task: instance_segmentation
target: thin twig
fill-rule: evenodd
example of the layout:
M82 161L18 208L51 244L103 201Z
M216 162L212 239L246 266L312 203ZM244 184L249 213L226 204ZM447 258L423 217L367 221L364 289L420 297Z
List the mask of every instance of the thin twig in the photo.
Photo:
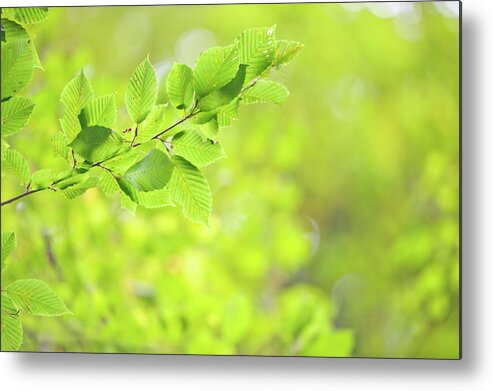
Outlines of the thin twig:
M38 189L34 190L29 190L19 195L5 201L1 202L1 206L3 206L14 202L25 197L30 195L41 191L46 189Z
M161 135L162 135L189 119L198 113L200 111L196 111L198 104L198 100L197 100L191 112L187 115L175 123L171 125L162 131L151 138L152 140L157 139L159 140ZM26 190L26 192L12 198L3 202L1 202L1 206L7 205L25 197L35 193L47 189L38 189L36 190ZM102 162L97 162L92 164L92 167L99 167L107 171L116 179L118 179L114 172L106 167L102 166ZM137 147L143 143L133 143L137 136L137 126L130 148ZM73 150L72 150L74 162L75 164L75 155ZM50 187L49 189L56 191L56 189Z

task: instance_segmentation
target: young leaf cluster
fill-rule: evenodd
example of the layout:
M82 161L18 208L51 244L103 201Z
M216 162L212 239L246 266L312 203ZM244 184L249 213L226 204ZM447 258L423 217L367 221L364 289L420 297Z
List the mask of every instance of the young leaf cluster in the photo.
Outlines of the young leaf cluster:
M200 54L193 69L184 64L175 63L168 74L165 85L169 104L156 104L158 81L149 58L144 59L129 78L124 102L128 113L128 123L124 131L115 129L116 110L115 95L96 96L83 71L67 84L60 96L65 111L60 121L62 131L53 140L55 151L66 159L72 168L60 174L43 173L42 180L31 178L31 186L36 189L48 188L61 191L64 196L72 199L91 187L99 186L106 195L119 194L122 206L132 211L139 205L150 208L179 204L185 216L192 221L207 224L212 208L212 194L208 183L200 169L224 157L225 153L218 141L218 130L228 126L237 118L239 105L268 102L281 103L290 94L282 84L267 79L272 69L284 66L298 54L304 45L296 42L276 40L274 27L247 29L230 45L208 49Z

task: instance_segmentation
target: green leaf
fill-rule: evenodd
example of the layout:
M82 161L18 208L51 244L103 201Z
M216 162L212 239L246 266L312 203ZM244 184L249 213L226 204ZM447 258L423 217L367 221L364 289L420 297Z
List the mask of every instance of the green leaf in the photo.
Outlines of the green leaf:
M147 151L144 146L140 147L140 146L129 149L126 149L125 152L111 158L104 162L104 167L108 168L119 176L123 176L128 170L132 166L145 157Z
M238 112L239 100L235 99L230 103L219 108L217 112L217 123L219 127L226 127L231 126L232 122L238 118Z
M260 80L252 87L247 89L241 96L241 102L245 104L259 103L268 102L272 102L278 104L282 103L289 95L289 91L282 84L272 81L264 80Z
M193 104L193 70L186 65L175 63L168 74L166 82L166 89L170 103L176 108L186 110Z
M237 45L231 45L227 47L217 47L206 50L198 58L193 75L193 83L195 92L200 96L204 96L224 86L231 81L236 74L239 66L238 49Z
M220 144L204 138L199 135L195 130L187 130L179 133L174 136L172 142L173 149L176 154L184 158L194 165L198 167L206 166L220 159L225 156L223 149Z
M137 208L137 206L138 204L132 200L129 196L122 191L121 193L120 191L121 196L120 200L121 204L122 207L127 210L132 214L134 214Z
M239 55L240 63L248 66L245 79L245 83L247 83L259 76L271 66L274 59L275 49L275 26L270 27L249 29L245 31L237 38L239 45Z
M64 105L65 109L64 116L60 121L64 133L68 141L71 142L77 135L80 132L81 128L78 118L81 111L93 98L94 94L90 83L81 69L81 72L64 87L61 94L60 100Z
M170 194L167 188L156 190L146 192L139 192L137 198L138 196L138 204L146 208L152 209L167 206L174 205L171 199Z
M217 110L213 110L209 111L203 111L198 113L192 117L191 122L199 125L204 124L216 118L217 114Z
M89 188L96 187L99 183L99 178L90 176L88 178L81 182L76 183L70 186L65 187L61 192L64 197L68 199L73 199L78 197L84 194Z
M30 39L31 37L23 27L19 24L14 21L7 19L1 18L2 31L5 35L5 41L9 42L21 39ZM38 68L43 69L36 48L34 44L30 46L32 46L33 56L33 65Z
M44 8L38 7L34 8L26 7L20 8L10 8L2 9L3 15L10 19L12 19L22 24L33 24L38 23L44 20L48 17L49 8Z
M296 57L301 51L304 47L304 45L295 41L279 40L276 41L276 45L273 65L277 68L279 68L286 65Z
M119 187L117 182L114 176L109 172L101 168L102 172L100 174L99 187L104 194L109 197L118 192Z
M124 178L120 178L116 181L119 187L127 201L124 205L122 199L122 205L133 212L135 211L137 204L147 208L152 209L172 205L174 205L171 199L170 194L167 188L149 191L140 191L133 187L131 183Z
M197 130L206 137L206 138L215 140L217 137L219 128L218 125L218 120L214 119L204 124L201 124L196 126Z
M175 167L170 181L168 187L172 200L182 205L183 214L192 221L195 222L207 224L212 208L212 195L208 183L200 171L192 164L180 156L174 156L172 159L175 165Z
M1 94L2 100L16 94L26 86L31 79L33 71L34 64L33 60L32 41L28 39L21 39L14 41L2 44L1 69Z
M1 351L17 351L20 347L23 337L23 330L19 315L19 312L8 295L2 292L1 295Z
M88 103L81 111L79 115L79 120L82 128L93 126L100 126L110 128L114 126L117 111L116 109L115 94L108 95L97 97Z
M228 104L240 94L245 78L247 66L242 64L240 66L236 75L228 84L218 90L213 92L202 98L199 102L199 108L204 111L208 111L213 110L221 106Z
M55 180L56 176L55 172L51 169L43 169L35 172L31 175L30 184L33 190L41 189L45 189L51 185Z
M55 156L59 155L60 156L64 158L67 162L71 162L72 158L71 152L71 148L67 147L68 141L63 132L59 132L52 137L51 142L52 140L53 151Z
M14 134L26 126L33 111L35 105L30 99L22 97L13 97L6 102L2 102L1 107L1 137L7 137Z
M91 84L84 74L82 69L81 72L66 85L62 91L60 101L64 104L65 110L65 114L70 116L77 117L82 109L84 107L92 100L94 95Z
M5 261L10 254L17 247L16 236L15 238L15 233L11 232L2 232L1 237L1 271L3 272L4 269L6 265Z
M4 141L4 139L1 139L1 166L0 175L2 179L5 175L6 174L6 170L4 168L3 162L5 161L6 153L9 149L10 148L9 144Z
M173 169L173 165L164 153L156 149L152 149L145 158L129 168L123 177L130 185L138 191L142 191L145 192L164 188L170 180Z
M34 279L23 279L16 281L7 287L5 291L17 308L22 309L31 315L52 316L67 314L71 314L71 313L59 297L42 281Z
M67 188L81 183L85 181L89 176L88 170L83 168L71 168L61 172L56 175L52 184L56 184L57 188L62 190Z
M157 81L154 69L148 59L145 59L136 69L130 78L127 89L125 99L127 110L134 123L139 124L143 122L150 112L156 99L157 93Z
M14 41L20 39L29 39L30 37L26 30L19 24L14 21L5 18L1 18L1 22L2 30L5 35L5 41L7 42Z
M91 163L104 161L114 156L125 148L124 142L120 134L110 129L99 126L94 126L92 127L84 128L69 145L71 147L86 160Z
M138 130L138 135L137 140L143 143L148 141L155 135L160 131L163 130L164 117L167 105L163 104L154 106L149 114L143 122L139 125Z
M3 162L4 169L8 170L12 170L16 176L21 182L21 184L28 184L30 177L30 170L28 165L25 159L17 150L7 149L4 153L4 158Z

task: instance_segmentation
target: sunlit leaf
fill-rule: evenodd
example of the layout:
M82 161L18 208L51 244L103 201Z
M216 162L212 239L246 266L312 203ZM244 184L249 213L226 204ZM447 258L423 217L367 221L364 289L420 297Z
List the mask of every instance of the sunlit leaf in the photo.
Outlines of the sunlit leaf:
M32 190L40 189L44 189L50 186L54 182L56 177L56 173L51 169L43 169L36 171L31 175L30 183Z
M15 233L11 232L2 232L1 235L1 270L3 271L5 267L5 262L7 258L10 254L15 249L17 245Z
M238 118L238 111L239 101L240 100L236 99L231 102L219 108L217 112L217 123L219 127L226 127L231 126L232 122Z
M104 194L109 197L118 192L119 187L115 177L109 172L101 168L102 172L101 171L100 176L99 187Z
M139 147L135 147L130 149L124 150L124 152L105 161L104 163L104 167L109 169L115 173L119 176L123 176L127 172L129 168L145 157L147 150L144 148Z
M92 100L84 107L83 107L79 116L79 120L82 128L93 126L100 126L109 128L113 128L116 118L116 109L115 94L108 95L97 97Z
M64 188L61 193L65 198L69 199L73 199L78 197L84 194L89 188L96 187L99 183L99 178L93 176L89 176L83 181Z
M158 105L154 106L149 114L143 122L139 125L138 130L138 142L146 142L150 140L154 136L160 132L163 128L164 118L167 105L166 104L162 105Z
M277 68L287 65L291 61L301 52L304 47L304 45L299 42L293 41L281 40L277 40L275 46L275 56L273 65Z
M65 110L64 117L60 119L62 130L70 143L77 135L80 132L81 128L78 118L80 112L93 98L94 94L90 83L82 70L78 75L67 84L62 91L60 101L64 104Z
M138 204L146 208L151 209L167 206L174 205L171 199L170 194L167 188L156 190L145 192L138 192Z
M154 105L157 94L157 82L155 72L149 60L150 59L145 59L136 69L130 78L127 89L125 99L127 110L130 116L135 123L138 124L142 123L146 118Z
M187 130L179 133L174 136L172 142L173 149L176 154L181 156L197 167L207 166L225 156L223 149L220 144L204 138L195 131L193 130Z
M129 168L123 177L135 189L143 192L161 189L165 187L169 181L173 170L173 165L164 153L156 149L152 149L145 158Z
M35 105L30 99L16 96L1 104L1 133L2 137L7 137L17 132L26 126L33 111Z
M6 17L14 20L22 24L33 24L38 23L46 19L48 16L49 11L48 8L36 7L24 7L20 8L6 8L2 9L2 14Z
M23 337L23 331L18 309L15 306L10 298L6 293L2 292L1 295L1 351L17 351L20 347Z
M4 152L3 168L7 170L11 170L19 180L20 180L21 184L28 184L30 177L30 170L28 165L24 157L16 150L9 149Z
M196 167L186 160L179 156L174 156L173 161L175 167L170 181L168 187L172 200L182 205L183 214L192 221L195 222L207 224L212 208L212 195L208 183L200 171Z
M5 35L5 41L9 42L21 39L29 39L31 38L25 29L19 24L14 21L7 19L1 18L2 31ZM43 69L42 65L39 58L35 45L31 45L33 53L33 65L38 68Z
M89 162L100 162L113 157L125 147L123 139L119 133L107 128L99 126L94 126L92 127L84 128L77 136L70 145L76 152Z
M226 85L218 90L214 91L206 96L203 97L199 102L199 108L204 111L208 111L213 110L221 106L225 105L229 103L239 95L242 89L243 83L245 79L245 74L247 67L242 64L239 68L237 73L233 79Z
M33 71L34 63L33 58L32 41L28 39L20 39L2 44L1 69L1 97L4 99L14 95L21 91L31 79Z
M168 74L166 82L166 86L168 97L170 102L175 108L187 110L193 104L193 70L186 65L175 63Z
M227 47L217 47L206 50L200 55L196 63L193 73L193 84L195 92L200 96L204 96L224 86L231 81L236 74L239 66L238 48L237 45L231 45Z
M243 64L248 65L245 78L245 83L247 83L259 76L271 66L274 59L275 49L275 26L270 27L249 29L240 34L237 40L239 44L239 55L240 63Z
M42 281L34 279L22 279L14 282L5 288L5 291L17 308L19 308L32 315L51 316L67 314L71 313L60 298Z
M256 84L242 93L241 98L241 103L248 104L257 103L270 102L278 104L282 103L289 95L289 91L281 84L273 81L267 80L259 80Z

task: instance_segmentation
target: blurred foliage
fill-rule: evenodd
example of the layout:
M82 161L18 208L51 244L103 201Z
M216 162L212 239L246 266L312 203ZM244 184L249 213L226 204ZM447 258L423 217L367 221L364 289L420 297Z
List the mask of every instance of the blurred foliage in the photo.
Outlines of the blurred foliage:
M45 22L30 27L45 72L36 72L26 94L37 104L27 129L8 141L28 159L32 171L42 168L65 169L66 162L49 151L50 139L59 131L62 108L58 98L62 89L81 67L90 78L97 96L116 92L117 107L123 107L127 79L141 59L149 54L161 82L175 60L192 66L201 50L228 43L244 29L277 24L277 35L305 43L303 54L273 76L292 91L284 105L242 106L239 120L220 137L228 157L205 169L215 199L209 227L188 222L177 208L140 209L133 216L93 188L73 202L52 193L40 193L2 209L2 231L16 231L18 245L2 278L2 284L21 278L39 278L49 283L74 314L60 318L25 318L23 350L172 353L457 358L459 351L459 237L458 18L451 8L432 3L391 3L387 4L320 4L54 8ZM13 177L2 178L2 200L22 192ZM117 129L126 129L124 112L118 114ZM157 99L166 102L165 86L161 83Z

